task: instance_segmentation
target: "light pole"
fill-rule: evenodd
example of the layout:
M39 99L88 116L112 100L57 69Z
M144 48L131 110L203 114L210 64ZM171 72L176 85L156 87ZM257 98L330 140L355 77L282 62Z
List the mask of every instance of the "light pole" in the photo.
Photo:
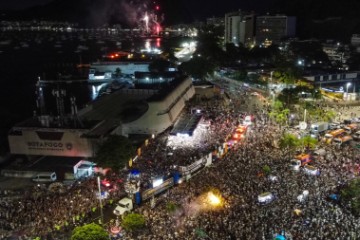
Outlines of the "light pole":
M273 84L274 86L273 81L273 75L274 71L271 71L270 74L270 82L268 82L269 93L269 97L272 99L272 103L273 103L275 95L275 93L272 88Z
M346 101L350 100L349 99L348 90L349 86L351 86L351 82L348 82L346 85Z
M101 222L103 225L103 216L102 201L101 191L100 180L100 176L98 176L97 179L98 186L99 196L100 214L101 216Z

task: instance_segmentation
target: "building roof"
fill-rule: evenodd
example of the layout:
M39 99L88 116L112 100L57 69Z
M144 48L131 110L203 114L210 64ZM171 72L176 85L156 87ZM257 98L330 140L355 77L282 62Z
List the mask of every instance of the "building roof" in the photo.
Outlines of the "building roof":
M90 109L91 110L84 113L79 117L82 119L97 120L118 120L118 122L127 122L132 121L140 117L144 113L148 110L148 105L145 100L154 94L154 91L146 90L127 89L123 89L115 92L111 94L104 96L91 104Z
M193 114L191 115L183 114L175 124L173 128L170 133L172 135L182 134L186 134L190 136L192 136L194 131L196 128L202 117L202 115L200 114Z

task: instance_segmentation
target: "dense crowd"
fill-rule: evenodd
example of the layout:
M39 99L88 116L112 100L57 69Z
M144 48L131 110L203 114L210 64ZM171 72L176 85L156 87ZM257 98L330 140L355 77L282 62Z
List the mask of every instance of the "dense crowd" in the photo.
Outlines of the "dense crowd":
M360 225L358 219L347 210L328 200L329 194L335 191L339 184L346 182L354 177L354 174L347 169L344 164L359 162L359 155L350 148L345 148L341 151L335 150L330 146L326 147L327 153L324 157L319 157L315 163L321 170L321 176L310 176L301 171L297 172L290 170L287 161L287 154L281 150L272 147L271 143L278 129L266 127L254 129L253 136L243 145L232 151L224 158L218 161L211 167L206 169L186 183L170 190L168 194L160 200L156 209L149 209L147 205L137 210L146 216L149 230L145 235L137 236L137 239L196 239L199 235L199 228L211 239L270 239L283 230L289 239L360 239ZM225 202L224 207L217 209L208 209L198 202L200 195L209 190L209 186L219 190ZM276 199L268 205L262 206L257 203L257 195L268 191L274 193ZM263 165L270 165L271 173L277 177L275 183L261 173ZM300 203L296 197L306 189L310 193L306 201ZM178 209L174 212L169 212L166 206L170 201L179 205ZM129 236L130 240L135 236Z
M256 115L256 123L248 129L246 140L232 148L223 158L215 160L212 165L203 169L189 180L171 189L157 198L155 208L146 203L134 210L146 216L146 230L134 233L126 233L123 239L195 239L201 236L210 239L270 239L282 230L289 239L360 239L360 223L348 210L327 200L328 195L334 192L340 184L347 182L356 175L352 167L360 165L360 156L353 148L345 147L340 150L327 145L322 146L326 151L326 155L318 157L313 163L322 171L320 176L307 175L303 171L295 172L289 168L289 156L287 151L274 147L274 140L280 138L283 130L280 126L269 124L263 101L244 101L250 97L238 88L241 94L227 102L220 98L215 98L204 101L195 101L184 111L188 111L195 106L202 109L203 121L210 123L206 128L199 144L195 147L177 148L168 145L168 131L152 140L133 165L140 170L143 188L149 187L150 179L157 176L165 176L177 167L187 165L207 154L223 143L227 136L232 133L243 117L250 113ZM8 234L20 239L29 239L37 236L49 239L63 239L59 235L88 220L95 213L98 203L96 192L97 187L96 178L91 178L66 190L65 193L57 192L49 194L47 190L37 187L26 193L22 199L14 201L3 201L0 206L0 238L5 239ZM211 206L203 200L203 196L210 189L218 189L224 203L220 206ZM265 192L272 192L276 199L267 205L260 205L257 201L257 196ZM305 190L310 192L305 201L299 202L297 198ZM122 191L113 191L109 199L118 199ZM273 178L263 172L265 164L270 167ZM169 211L168 206L169 202L176 206L175 211Z
M99 202L97 192L98 187L96 178L91 178L81 182L76 182L71 186L67 187L60 185L51 191L46 187L42 185L38 185L24 192L24 196L20 199L14 200L2 201L0 207L0 239L22 239L26 240L38 237L42 239L67 239L62 237L64 233L85 222L90 219L94 219L98 213ZM123 190L119 188L119 191L111 191L108 199L118 199ZM104 204L110 204L107 200Z

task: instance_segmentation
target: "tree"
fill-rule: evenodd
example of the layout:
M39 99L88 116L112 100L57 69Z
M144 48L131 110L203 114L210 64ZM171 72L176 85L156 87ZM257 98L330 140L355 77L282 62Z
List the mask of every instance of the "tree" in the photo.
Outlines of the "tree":
M96 154L96 158L95 160L98 165L105 167L109 167L114 170L118 170L125 167L128 162L130 158L134 156L136 150L129 140L123 136L111 135L99 148Z
M218 65L222 64L226 61L227 57L226 53L222 50L223 42L222 38L224 35L224 27L208 26L199 29L197 40L197 49L195 55L199 55L210 62L214 65Z
M130 213L124 217L122 223L122 227L127 231L135 231L140 229L144 227L145 225L145 219L143 215L135 213Z
M105 229L99 225L98 225L94 223L90 223L92 224L88 224L81 226L75 228L72 233L71 240L110 240L109 235Z
M271 173L271 169L270 166L266 165L265 164L262 168L262 172L263 171L265 175L269 175Z
M277 99L285 103L288 107L292 104L297 104L299 102L299 98L298 91L292 88L286 88L281 91L282 92L278 95Z
M318 142L318 140L314 138L309 135L307 135L305 136L300 139L300 143L303 148L311 149L315 148Z
M341 193L340 193L342 201L344 201L344 203L350 203L350 206L353 213L358 216L360 215L360 179L353 179L342 191L341 189Z
M192 76L193 77L199 79L203 79L207 77L205 76L211 75L214 73L215 67L214 63L202 57L195 57L190 60L190 61L182 63L179 67L180 70L185 73Z
M168 202L166 205L166 208L168 212L172 213L176 211L176 209L180 208L179 207L176 203L172 202Z
M294 134L286 133L281 137L279 144L280 148L284 150L288 153L288 157L290 160L290 157L291 151L295 150L299 145L299 139Z

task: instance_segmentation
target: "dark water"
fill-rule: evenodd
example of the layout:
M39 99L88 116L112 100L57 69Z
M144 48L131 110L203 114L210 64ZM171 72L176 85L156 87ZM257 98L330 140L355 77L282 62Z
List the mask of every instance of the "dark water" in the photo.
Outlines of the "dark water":
M36 105L36 101L37 97L35 93L38 78L49 80L55 80L59 78L58 74L66 75L70 74L78 76L78 78L87 78L88 71L85 69L79 70L76 66L80 63L86 64L101 59L103 55L114 51L125 50L123 51L138 50L146 46L161 47L163 40L149 39L132 39L106 33L84 33L32 32L28 31L24 32L6 32L0 32L0 120L0 153L7 144L6 136L8 131L15 123L20 122L33 115ZM51 93L53 89L61 88L66 90L65 105L65 112L70 113L70 96L75 96L77 105L79 109L94 98L94 87L86 83L58 84L46 84L42 86L44 94L46 109L46 113L56 114L56 102L55 98Z

